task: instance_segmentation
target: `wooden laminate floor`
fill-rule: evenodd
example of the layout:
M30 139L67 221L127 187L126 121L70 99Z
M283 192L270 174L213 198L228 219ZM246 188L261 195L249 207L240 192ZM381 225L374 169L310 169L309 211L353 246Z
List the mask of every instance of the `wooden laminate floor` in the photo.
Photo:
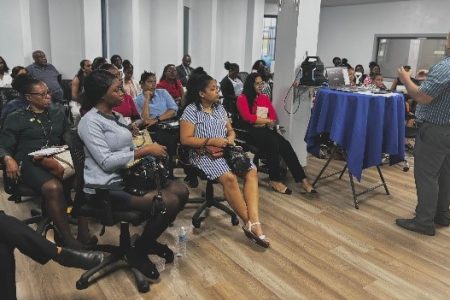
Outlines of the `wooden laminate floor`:
M190 225L190 218L194 212L194 208L187 208L178 216L174 227L168 229L160 239L174 248L177 231L181 225L190 227L186 257L176 259L174 264L166 266L161 275L161 281L151 285L150 292L143 294L137 293L131 272L121 270L101 279L87 289L80 291L76 290L75 283L83 271L64 268L53 262L41 266L16 251L18 299L246 299L450 299L450 228L438 228L435 237L424 236L401 229L394 224L396 217L411 217L416 203L415 188L412 169L405 173L397 166L384 166L382 169L392 195L386 196L382 188L363 196L359 211L353 207L348 176L339 181L336 176L318 184L318 198L310 198L300 194L300 189L290 182L290 186L294 191L293 196L282 195L269 191L266 176L260 175L260 213L266 235L270 238L272 245L270 249L264 250L249 242L239 226L231 226L229 217L213 209L201 228L193 230ZM2 192L0 208L20 218L25 218L34 204L30 202L16 204L6 200L7 196ZM364 171L362 183L357 185L357 190L378 181L376 169ZM317 174L324 161L309 157L307 172L311 178ZM112 228L99 240L105 243L118 241L118 228ZM332 162L333 167L342 167L342 162ZM93 223L92 228L98 232L99 226ZM221 188L217 185L216 193L221 195ZM191 194L198 194L201 189L194 189Z

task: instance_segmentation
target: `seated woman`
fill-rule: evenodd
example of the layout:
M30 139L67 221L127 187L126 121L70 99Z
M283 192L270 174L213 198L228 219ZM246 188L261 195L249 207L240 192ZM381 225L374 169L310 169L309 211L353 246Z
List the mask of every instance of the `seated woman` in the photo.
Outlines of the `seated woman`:
M243 83L241 79L238 74L239 72L239 65L235 63L231 63L227 61L224 65L225 69L228 70L228 75L224 77L220 83L220 87L222 92L223 97L223 105L227 111L232 115L234 115L236 105L235 105L237 97L242 93L243 87Z
M0 86L1 88L6 87L11 87L12 77L8 74L9 68L4 60L0 55Z
M78 102L79 102L79 97L82 92L84 80L85 77L92 72L92 65L91 61L87 59L83 59L80 63L80 68L75 76L72 80L71 88L71 92L72 100Z
M200 150L206 145L221 147L234 144L235 134L232 128L226 112L222 105L218 104L219 98L219 91L215 80L204 72L202 68L197 68L191 76L187 84L187 90L186 99L188 104L185 109L180 120L180 138L182 144L194 148L191 154L191 163L203 171L210 180L217 180L222 184L226 200L246 225L242 227L246 235L262 247L269 247L270 243L263 234L259 219L258 204L259 200L257 171L254 165L245 173L237 175L242 175L244 179L244 195L241 193L236 175L231 170L224 158L212 158L200 151L194 149Z
M120 80L107 71L98 70L92 72L85 80L85 87L84 102L90 104L91 108L81 119L78 128L79 134L85 145L85 163L84 178L86 184L116 184L122 181L121 172L130 163L137 159L150 155L158 157L163 157L167 155L165 147L157 144L150 144L134 150L132 135L126 126L124 118L120 115L113 112L114 108L122 102L123 92ZM177 215L183 208L189 194L187 188L182 184L175 181L169 181L168 185L162 189L163 200L166 206L167 213L156 215L148 221L141 236L136 240L134 249L127 256L128 262L150 279L159 279L159 274L155 266L148 258L148 254L156 254L161 257L165 258L166 262L172 262L174 258L173 252L165 245L158 243L157 239L175 219ZM156 191L152 191L142 196L136 196L123 191L110 191L111 204L114 209L123 210L136 209L134 210L151 211ZM89 189L86 193L93 193Z
M27 74L23 74L15 77L12 82L12 88L19 92L20 96L14 99L7 102L4 106L1 111L0 122L0 127L1 127L7 115L17 110L28 107L28 103L25 99L25 92L26 94L25 88L28 84L29 80L33 78Z
M125 94L130 95L133 99L141 92L140 87L137 81L133 79L134 67L129 60L124 60L123 64L124 80L123 84L124 88Z
M242 95L238 97L237 104L237 108L242 119L249 131L249 138L248 142L265 151L267 155L270 183L273 190L283 194L290 194L293 192L281 182L280 175L280 170L279 157L282 157L297 183L301 183L307 193L318 193L313 188L309 182L294 150L289 142L275 130L271 129L276 121L276 113L267 95L261 93L262 85L262 77L257 73L252 73L247 78L244 84L244 89Z
M372 79L372 81L375 87L376 88L380 90L387 90L387 88L384 84L383 80L383 76L380 74L373 74Z
M181 107L185 104L183 102L184 94L184 90L181 81L177 79L177 71L175 65L169 64L164 67L163 73L158 84L157 84L156 88L161 89L165 89L172 97L179 107Z
M149 126L149 129L152 133L152 139L157 142L167 147L168 154L172 165L170 169L171 175L173 170L174 160L176 156L177 144L179 140L179 135L177 131L168 130L155 126L162 121L166 121L175 117L178 110L178 106L168 92L164 89L156 89L156 74L149 72L144 72L141 76L140 85L141 83L142 93L137 96L134 100L137 108L145 124Z
M113 108L114 111L120 113L125 119L128 125L130 125L132 121L140 120L140 115L137 109L133 98L129 94L123 93L122 101L119 105ZM102 70L106 70L112 74L123 84L122 74L116 66L112 64L104 64L99 68Z
M94 238L88 237L87 220L79 217L78 237L79 241L72 236L66 211L67 208L63 193L63 186L61 181L32 159L28 154L47 146L61 145L69 143L64 134L70 129L70 123L62 110L56 107L51 106L51 97L48 87L44 82L28 76L23 83L22 91L28 107L10 113L5 119L0 137L0 156L6 167L7 178L16 181L20 179L23 183L30 187L37 193L42 195L45 209L58 231L61 244L67 247L77 249L82 248L82 243L94 243Z
M92 70L92 65L91 61L87 59L83 59L80 63L80 68L77 73L72 80L71 87L71 96L72 98L69 105L70 105L72 115L75 126L78 122L80 117L80 108L81 108L80 104L79 97L83 90L84 79Z

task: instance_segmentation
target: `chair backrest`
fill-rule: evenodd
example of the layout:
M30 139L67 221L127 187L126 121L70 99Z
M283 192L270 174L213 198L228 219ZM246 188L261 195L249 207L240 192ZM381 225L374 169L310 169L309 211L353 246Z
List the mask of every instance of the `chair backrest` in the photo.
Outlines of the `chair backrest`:
M249 74L248 72L240 72L239 71L238 76L242 81L244 84L245 82L245 81Z
M80 137L76 128L72 128L69 133L70 134L68 143L74 165L76 180L73 214L77 215L81 207L85 205L91 206L95 216L101 223L107 226L110 226L114 224L110 202L105 200L108 196L108 191L105 190L99 191L88 202L88 198L84 192L84 167L85 161L84 144Z

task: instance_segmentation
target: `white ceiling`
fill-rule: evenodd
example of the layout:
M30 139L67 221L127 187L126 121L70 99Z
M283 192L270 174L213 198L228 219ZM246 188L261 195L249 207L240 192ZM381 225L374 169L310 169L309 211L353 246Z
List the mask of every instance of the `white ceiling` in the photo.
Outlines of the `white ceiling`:
M321 6L326 7L336 6L355 5L368 4L386 2L393 2L406 1L410 1L408 0L322 0L321 2ZM266 0L266 3L270 3L277 4L279 0Z

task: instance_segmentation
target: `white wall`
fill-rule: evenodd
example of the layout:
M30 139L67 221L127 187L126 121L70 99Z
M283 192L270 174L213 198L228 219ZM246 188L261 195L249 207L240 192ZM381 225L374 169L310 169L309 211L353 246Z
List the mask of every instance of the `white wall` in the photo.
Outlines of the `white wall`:
M49 0L29 0L29 18L31 33L31 41L32 51L37 50L41 50L45 52L47 57L48 61L52 62L51 42L50 35L50 28L49 5ZM33 62L31 53L27 54L27 65Z
M80 1L62 0L49 0L49 15L51 16L50 21L51 59L48 60L59 70L63 78L73 78L79 68L79 63L84 57L84 45L83 41L84 31L82 25L82 6Z
M26 24L26 20L29 20L29 6L28 1L2 1L0 12L0 36L2 41L0 44L0 56L2 56L10 68L19 65L25 66L25 56L29 55L31 58L31 54L26 53L31 49L30 37L31 35L28 21L28 30ZM28 40L28 47L26 44Z
M181 61L183 45L183 0L153 0L151 3L151 13L150 18L152 30L150 34L151 42L151 68L153 72L156 72L157 78L161 77L164 66L168 64L173 64L178 65Z
M84 47L84 51L83 58L86 58L92 60L96 57L102 55L102 48L101 13L101 0L83 0L82 5L83 9L81 19L82 17L82 22L84 38L82 40Z
M450 29L450 0L417 0L413 1L407 1L362 5L331 7L322 7L320 21L318 53L325 65L331 65L333 56L346 57L351 65L362 64L367 70L369 61L371 61L375 34L409 34L432 33L447 33Z
M134 4L135 0L126 1L118 0L108 0L107 10L108 18L108 59L115 54L119 54L124 59L129 59L133 62L133 56L132 15L132 7Z
M211 25L213 20L212 16L213 2L218 0L196 0L191 2L190 31L190 37L189 44L190 54L192 58L192 66L194 67L203 66L207 70L211 70L211 55L213 50L211 41L213 32L213 29Z

